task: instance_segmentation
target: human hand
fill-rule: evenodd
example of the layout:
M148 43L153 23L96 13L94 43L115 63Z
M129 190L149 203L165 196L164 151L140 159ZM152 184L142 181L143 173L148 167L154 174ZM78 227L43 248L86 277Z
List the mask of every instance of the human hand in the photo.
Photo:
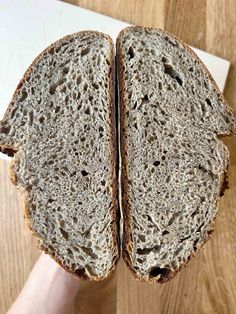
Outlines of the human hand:
M68 313L79 287L79 280L75 278L58 265L51 257L46 254L42 253L32 270L21 292L7 313L8 314L64 314Z

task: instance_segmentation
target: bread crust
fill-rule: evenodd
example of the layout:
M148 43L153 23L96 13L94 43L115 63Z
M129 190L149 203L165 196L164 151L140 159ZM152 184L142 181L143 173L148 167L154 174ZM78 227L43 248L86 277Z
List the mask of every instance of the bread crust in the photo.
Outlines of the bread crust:
M118 190L117 177L115 169L117 164L116 142L115 115L115 101L114 97L115 83L114 79L115 75L115 57L113 41L110 36L102 33L101 32L85 30L86 31L77 32L66 36L53 43L40 53L34 60L25 72L16 89L8 106L3 118L0 123L0 127L8 120L15 97L27 79L31 74L34 65L43 58L46 53L60 44L78 35L95 35L107 39L111 47L111 52L109 56L110 63L109 80L109 97L110 139L110 152L112 157L110 166L112 171L112 195L113 193L112 202L112 219L113 223L112 226L113 248L112 265L108 272L103 276L92 276L87 274L84 268L80 269L75 272L70 269L61 263L61 262L55 255L55 251L52 252L42 246L43 240L34 231L29 219L29 208L27 205L27 188L22 192L24 207L24 216L28 227L37 239L37 243L41 250L50 255L59 265L78 279L87 280L100 281L108 277L113 272L120 257L119 233L118 224L119 219L118 202ZM20 146L14 147L4 145L0 143L0 152L4 153L10 156L14 156L16 154L17 158L20 158ZM17 186L17 178L14 172L14 164L15 158L13 158L10 165L10 180Z
M120 114L121 119L120 124L120 144L122 164L121 186L122 192L122 207L124 218L124 224L123 229L124 231L122 245L122 256L129 269L136 279L144 282L155 283L165 283L172 279L181 269L185 267L188 263L200 250L205 243L211 238L217 216L209 227L208 235L205 241L189 256L187 261L184 263L167 277L165 278L160 277L146 278L142 277L133 267L131 255L133 244L131 234L131 225L129 197L128 181L127 160L126 126L126 114L125 116L126 108L125 94L124 77L124 67L122 57L121 41L123 36L127 31L136 29L153 30L160 30L153 28L138 26L131 26L122 30L119 34L116 41L117 59L117 69L119 94ZM172 37L183 45L197 62L198 62L207 78L212 82L214 89L220 99L231 113L236 117L235 112L224 102L223 96L213 78L206 67L193 50L177 37L165 31L161 30L166 35ZM226 167L221 179L221 185L217 202L217 209L219 206L219 201L224 192L228 187L228 179L229 157L228 150L226 147L227 154ZM236 134L236 127L231 134L217 134L218 137Z

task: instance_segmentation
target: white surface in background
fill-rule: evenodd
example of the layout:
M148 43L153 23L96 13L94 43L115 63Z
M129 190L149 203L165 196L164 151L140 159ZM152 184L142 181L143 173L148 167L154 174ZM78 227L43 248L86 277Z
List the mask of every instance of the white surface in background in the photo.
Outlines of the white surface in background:
M0 0L0 100L0 119L2 118L17 85L24 73L35 57L51 43L68 34L82 30L97 30L109 34L114 42L119 31L130 24L87 10L65 3L59 1L53 0ZM228 61L212 55L197 49L193 48L200 58L205 64L211 73L220 89L223 91L230 65ZM7 158L2 153L0 157Z

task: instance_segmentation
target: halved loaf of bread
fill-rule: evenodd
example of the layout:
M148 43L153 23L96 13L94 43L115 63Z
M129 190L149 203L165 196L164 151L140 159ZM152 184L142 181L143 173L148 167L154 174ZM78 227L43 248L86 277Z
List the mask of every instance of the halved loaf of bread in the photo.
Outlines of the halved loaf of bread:
M174 276L206 241L210 236L217 213L218 201L225 187L228 162L228 152L218 135L229 135L236 132L236 116L227 105L211 76L192 50L175 37L161 30L138 27L130 27L121 32L117 41L117 56L121 122L122 198L124 221L123 256L128 266L137 278L151 282L165 282Z
M31 65L20 82L4 117L0 124L0 150L14 156L11 166L11 177L23 195L25 206L25 214L29 227L38 238L41 248L52 256L59 264L79 278L91 280L99 280L107 277L114 268L119 256L117 202L116 158L116 141L113 81L114 71L114 48L110 37L100 33L91 31L84 31L66 37L49 46Z

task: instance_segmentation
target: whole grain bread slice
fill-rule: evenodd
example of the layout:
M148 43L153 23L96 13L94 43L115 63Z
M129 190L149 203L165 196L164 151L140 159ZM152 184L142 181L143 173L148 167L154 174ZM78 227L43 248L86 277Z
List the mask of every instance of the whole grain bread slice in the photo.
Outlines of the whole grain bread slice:
M41 249L51 255L59 264L78 278L92 280L101 280L110 274L119 258L119 245L117 203L116 142L114 95L114 51L113 44L109 36L93 31L83 31L65 37L51 45L38 56L26 72L19 84L2 121L0 123L0 150L14 157L11 166L11 178L21 192L25 203L25 216L29 227L38 239Z
M128 27L120 33L117 40L117 58L121 124L120 128L122 169L121 175L122 191L122 205L124 217L123 258L136 278L150 282L166 282L176 274L208 239L212 231L218 208L218 200L225 187L227 169L229 160L227 148L219 138L220 135L230 135L236 132L236 116L225 102L213 79L205 67L190 48L174 36L161 30L139 27Z

